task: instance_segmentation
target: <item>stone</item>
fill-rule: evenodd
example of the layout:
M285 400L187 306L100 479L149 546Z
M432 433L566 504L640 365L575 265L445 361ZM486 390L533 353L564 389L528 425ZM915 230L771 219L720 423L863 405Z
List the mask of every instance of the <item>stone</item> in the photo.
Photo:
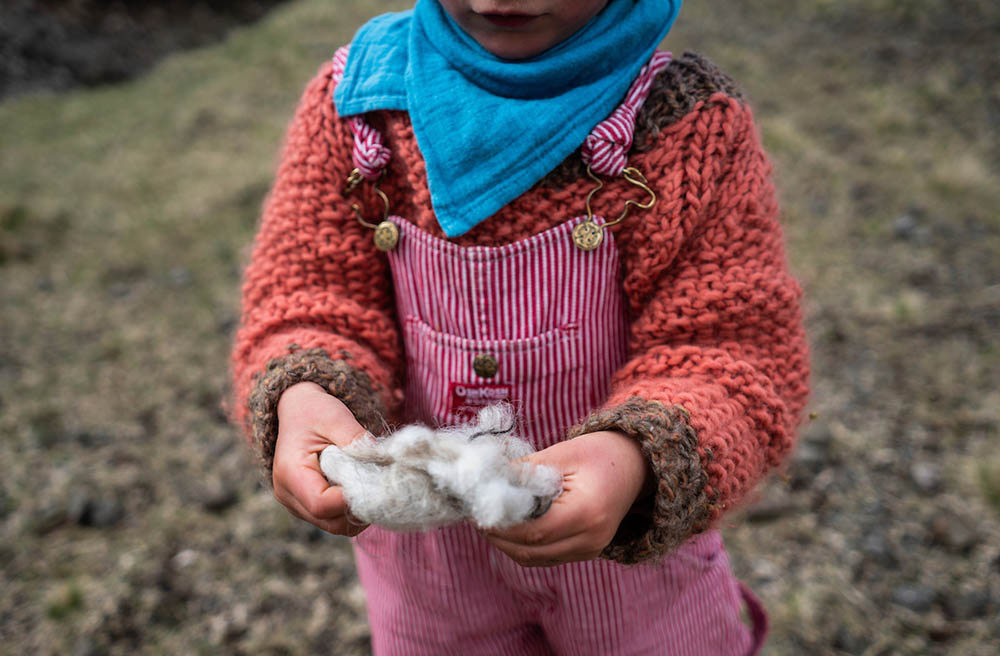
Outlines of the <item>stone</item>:
M81 526L97 528L105 528L117 524L124 516L124 509L116 497L108 496L100 496L85 488L72 491L68 500L66 513L69 520Z
M874 532L867 535L864 539L861 547L862 551L866 556L879 565L887 569L896 569L899 565L898 559L892 546L882 532Z
M957 554L967 554L981 541L981 537L972 525L961 516L945 511L932 518L929 524L928 529L932 544Z
M93 527L100 528L109 527L118 523L124 516L124 509L119 501L114 498L107 497L96 500L90 510L89 521L88 525Z
M913 464L910 471L910 477L918 490L926 494L932 494L940 491L942 484L942 478L939 466L933 463L922 461Z
M993 605L993 598L989 589L979 589L966 592L948 600L946 605L950 615L959 620L970 620L980 618L989 614Z
M220 478L214 478L205 482L198 491L198 502L204 510L214 513L221 513L236 504L239 499L239 494L235 486Z
M756 503L747 510L746 517L747 521L756 523L760 523L773 521L794 512L798 509L796 505L791 499L779 497L780 498L766 498Z
M793 458L794 465L815 473L822 469L829 461L825 448L820 445L810 442L805 442L800 444L797 448Z
M840 625L835 632L832 639L832 646L844 652L851 654L859 654L865 651L869 644L867 640L851 631L846 625Z
M101 647L90 637L84 636L77 640L74 644L71 653L72 656L103 656L107 652Z
M911 213L904 213L895 219L892 229L893 235L896 239L907 240L911 239L917 234L918 224L916 217Z
M938 597L937 591L929 586L918 584L913 585L902 585L896 588L892 594L892 600L895 604L906 608L915 612L922 613L929 611L933 606Z
M83 525L85 516L89 511L90 506L93 502L92 497L92 491L86 488L77 488L69 491L66 509L66 515L68 520L74 523Z
M45 535L66 522L67 518L66 507L60 503L48 503L36 509L31 515L27 523L30 531L36 535Z

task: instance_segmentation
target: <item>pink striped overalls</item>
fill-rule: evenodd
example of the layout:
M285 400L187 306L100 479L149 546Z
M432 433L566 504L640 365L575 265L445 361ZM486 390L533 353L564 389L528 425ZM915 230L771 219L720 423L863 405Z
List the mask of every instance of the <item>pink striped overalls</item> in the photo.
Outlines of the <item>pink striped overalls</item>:
M354 539L359 576L366 592L374 653L397 655L577 655L674 654L695 656L755 654L762 642L766 621L758 602L732 575L719 531L711 530L694 537L661 562L631 567L600 559L539 569L524 569L491 546L467 524L420 533L396 533L372 526ZM399 216L389 218L399 228L398 240L388 252L407 357L406 419L432 425L449 425L461 420L483 405L505 399L519 409L520 432L541 450L561 440L568 429L605 401L612 373L625 362L627 329L617 250L610 230L597 248L588 252L575 247L571 231L586 218L581 216L524 240L500 247L461 247L428 234ZM594 130L583 150L595 172L620 174L638 110L653 78L669 61L669 53L658 53L635 81L623 106ZM355 117L355 162L368 178L378 174L390 155L376 132ZM741 620L742 601L746 601L756 626L752 632ZM341 72L346 50L335 57L335 75ZM619 147L607 147L609 136Z

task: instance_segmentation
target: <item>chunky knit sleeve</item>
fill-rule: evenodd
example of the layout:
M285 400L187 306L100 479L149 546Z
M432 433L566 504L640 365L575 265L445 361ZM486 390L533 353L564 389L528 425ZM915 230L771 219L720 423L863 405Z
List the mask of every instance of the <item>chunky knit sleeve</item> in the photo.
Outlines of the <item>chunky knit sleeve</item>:
M241 322L232 354L233 412L237 421L244 425L265 466L270 466L274 451L277 401L283 391L299 381L314 381L342 399L369 430L376 429L395 402L402 349L392 308L392 290L386 260L374 247L371 232L358 223L344 194L344 182L352 168L350 129L337 117L332 101L331 65L327 64L307 87L289 129L274 186L267 199L243 285Z
M626 563L658 557L711 524L742 499L770 468L777 466L790 449L807 395L808 359L799 303L800 289L787 270L769 164L761 148L749 106L729 94L717 92L665 129L657 139L670 147L650 150L637 160L657 187L661 203L622 240L624 282L632 317L628 361L614 376L609 400L571 433L618 430L639 439L659 482L654 497L628 517L604 555Z

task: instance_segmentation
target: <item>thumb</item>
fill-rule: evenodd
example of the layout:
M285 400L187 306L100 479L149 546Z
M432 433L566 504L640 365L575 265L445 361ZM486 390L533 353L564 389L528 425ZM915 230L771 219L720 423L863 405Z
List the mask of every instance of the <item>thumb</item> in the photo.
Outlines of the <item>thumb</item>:
M314 383L300 383L287 389L279 400L278 409L279 433L309 435L316 451L320 450L330 443L342 447L367 434L366 430L356 419L348 407L339 399L327 393L325 389Z
M313 409L314 414L313 430L320 435L339 447L343 447L369 434L367 430L360 424L347 406L339 398L324 393L324 398L318 399Z
M557 469L565 474L575 471L580 459L577 446L573 444L573 440L568 440L554 444L547 448L532 453L517 461L533 465L544 465Z

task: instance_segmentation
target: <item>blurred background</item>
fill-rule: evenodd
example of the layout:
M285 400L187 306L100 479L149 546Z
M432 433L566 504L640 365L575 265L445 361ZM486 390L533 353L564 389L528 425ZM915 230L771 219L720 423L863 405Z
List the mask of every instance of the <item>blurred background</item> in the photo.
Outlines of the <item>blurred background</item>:
M219 405L227 390L228 351L238 315L240 273L275 166L283 132L305 83L368 16L408 5L393 1L5 0L0 7L0 299L0 654L365 654L369 637L348 543L291 518L259 485L254 463ZM687 3L664 47L704 53L740 82L753 104L781 192L790 260L805 289L814 368L811 417L788 468L761 487L753 505L726 519L725 531L737 573L760 594L773 615L768 654L1000 654L1000 57L1000 5L993 0L737 0Z

